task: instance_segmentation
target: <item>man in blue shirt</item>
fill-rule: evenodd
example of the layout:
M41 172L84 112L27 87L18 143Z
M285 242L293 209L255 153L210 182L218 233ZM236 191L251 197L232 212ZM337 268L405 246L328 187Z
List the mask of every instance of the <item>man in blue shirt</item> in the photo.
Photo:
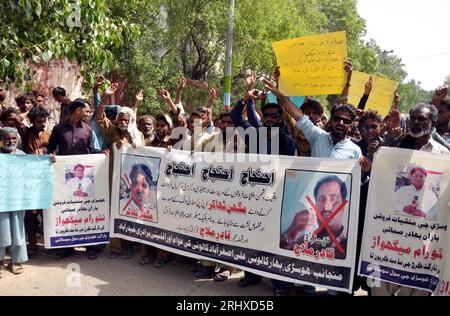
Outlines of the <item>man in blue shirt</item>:
M311 157L343 159L360 159L362 155L360 148L347 137L347 133L349 132L356 117L356 114L353 107L348 104L343 104L335 105L331 111L331 117L329 122L330 126L330 132L327 132L313 124L307 116L298 108L281 92L269 81L264 80L267 89L277 96L281 104L284 108L297 122L296 126L301 130L308 141L311 145Z

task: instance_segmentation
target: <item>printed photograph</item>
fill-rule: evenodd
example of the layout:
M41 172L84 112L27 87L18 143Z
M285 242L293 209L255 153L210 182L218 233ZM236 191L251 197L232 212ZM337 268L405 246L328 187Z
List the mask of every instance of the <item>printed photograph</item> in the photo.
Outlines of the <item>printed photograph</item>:
M85 165L81 164L70 164L65 166L65 175L66 193L68 197L76 197L80 198L89 197L95 197L94 186L94 166Z
M284 188L281 218L281 225L280 248L287 250L302 249L302 252L317 255L317 250L330 259L345 259L347 250L347 239L349 216L349 208L351 192L351 175L297 170L286 170Z
M421 166L413 165L407 166L399 166L397 172L395 187L395 212L409 216L418 217L431 220L437 220L439 213L440 183L442 176L442 172L434 170L429 170Z
M123 154L122 157L123 164L122 164L120 185L119 200L120 214L124 216L135 218L145 221L154 222L158 222L157 205L157 187L159 172L160 158L145 157Z

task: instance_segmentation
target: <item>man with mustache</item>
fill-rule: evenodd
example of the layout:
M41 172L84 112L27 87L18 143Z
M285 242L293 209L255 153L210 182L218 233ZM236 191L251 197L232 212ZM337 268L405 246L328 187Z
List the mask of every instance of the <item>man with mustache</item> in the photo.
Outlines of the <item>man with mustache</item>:
M440 155L450 155L449 150L435 141L431 136L438 119L438 111L435 106L431 104L419 103L410 110L410 130L408 134L401 136L392 142L391 147L395 147L407 149L418 150ZM382 280L380 286L372 288L371 292L373 296L427 296L430 294L426 291L420 290L383 281ZM408 211L412 212L413 211L410 207Z
M425 187L425 181L428 173L424 168L416 167L410 171L411 179L411 185L400 188L396 193L397 211L414 216L430 219L436 219L438 214L435 212L438 201L437 196L430 190Z
M144 115L139 118L138 123L138 129L143 133L145 140L145 144L146 146L150 146L155 137L155 119L153 116L149 115Z
M25 210L17 210L19 211L0 212L0 277L1 279L4 268L7 247L10 250L11 261L8 265L8 269L14 274L19 274L23 272L23 268L22 264L28 260L24 225ZM26 154L17 148L18 140L18 130L9 126L4 128L0 128L0 154Z
M325 222L331 215L347 198L347 189L346 185L341 179L336 176L328 176L317 182L314 191L314 196L318 210ZM292 224L282 236L280 243L280 247L284 249L293 250L296 244L299 245L303 244L307 235L304 233L312 232L311 228L315 227L316 220L319 226L322 224L320 220L311 215L309 211L305 209L297 213L294 217ZM310 246L316 250L320 250L328 248L334 248L334 259L346 259L346 253L347 236L342 223L343 219L344 211L340 211L329 223L328 226L342 248L341 250L335 248L338 246L332 241L327 231L323 228L316 236L322 240L327 240L327 244L320 244L314 243Z
M334 106L331 111L331 117L329 123L331 132L327 132L313 124L309 118L304 114L302 110L298 108L281 92L268 80L264 80L267 89L277 96L281 104L284 108L297 122L297 126L303 133L311 145L311 157L316 157L342 159L360 159L362 156L361 149L348 138L347 134L352 127L352 124L356 117L355 109L350 104L339 104Z
M434 105L422 103L419 103L410 110L410 126L409 133L399 137L391 143L391 147L395 147L416 150L426 151L431 153L448 155L450 153L448 149L438 143L431 137L433 130L437 123L438 119L438 111Z

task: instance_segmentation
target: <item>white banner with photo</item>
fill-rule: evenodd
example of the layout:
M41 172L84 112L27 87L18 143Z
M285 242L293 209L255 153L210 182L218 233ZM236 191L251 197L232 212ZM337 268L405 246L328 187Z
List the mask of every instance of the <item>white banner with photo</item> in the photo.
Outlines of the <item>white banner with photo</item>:
M416 151L383 147L375 156L369 190L359 271L361 275L370 276L376 279L410 287L448 295L449 291L448 285L449 281L450 265L448 245L449 234L448 230L450 205L450 157L436 155L421 151Z
M109 208L110 204L109 197L109 156L102 154L94 154L92 155L62 156L57 156L54 166L54 177L53 196L50 208L44 211L44 236L46 248L60 248L109 243Z
M112 197L111 236L147 244L182 255L219 262L271 278L349 292L352 285L355 266L356 229L348 229L357 226L360 182L360 168L357 161L322 159L280 156L220 154L214 158L227 158L226 162L215 162L211 154L187 152L146 147L133 149L125 148L114 153L114 168Z

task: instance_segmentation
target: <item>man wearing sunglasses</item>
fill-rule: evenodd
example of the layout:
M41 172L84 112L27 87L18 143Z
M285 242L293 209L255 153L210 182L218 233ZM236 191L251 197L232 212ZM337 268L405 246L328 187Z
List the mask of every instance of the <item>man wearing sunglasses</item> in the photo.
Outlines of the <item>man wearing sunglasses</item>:
M347 134L351 128L356 116L354 108L348 104L342 104L336 105L331 109L330 128L329 133L314 125L308 117L304 114L302 110L298 108L281 92L269 81L264 80L267 89L277 96L285 110L297 121L297 126L303 133L311 145L311 156L316 157L342 159L360 159L362 155L360 148L347 137Z

